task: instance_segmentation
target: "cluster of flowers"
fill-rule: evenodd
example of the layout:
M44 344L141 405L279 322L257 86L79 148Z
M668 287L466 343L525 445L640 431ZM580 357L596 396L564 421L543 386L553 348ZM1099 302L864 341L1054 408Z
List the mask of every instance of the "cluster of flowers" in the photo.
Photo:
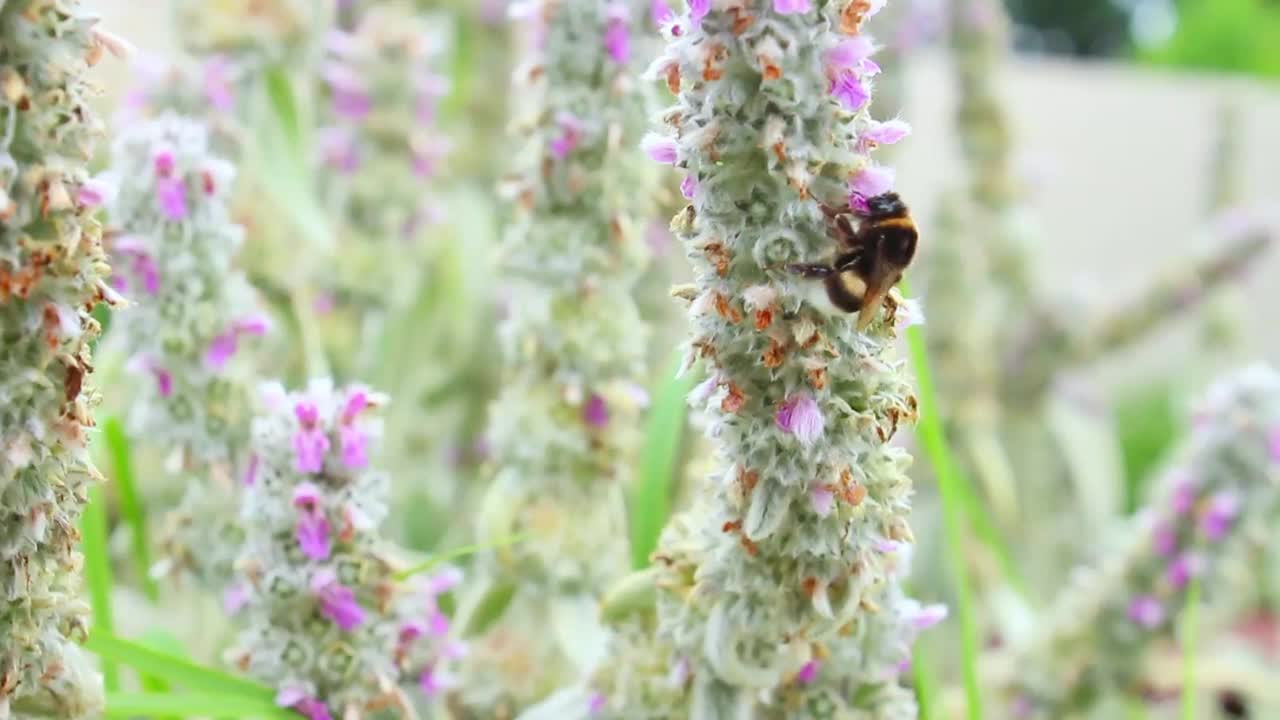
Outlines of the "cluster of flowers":
M90 103L93 93L84 75L106 52L122 53L121 43L99 29L76 0L11 0L0 16L0 281L0 509L0 718L97 718L102 706L101 678L77 644L87 632L87 606L80 596L79 521L91 484L103 480L90 463L87 448L96 396L85 379L93 370L90 345L101 329L90 314L99 303L122 304L105 280L109 271L101 240L101 227L93 216L108 195L106 186L90 179L87 168L102 127Z
M819 202L865 214L868 200L893 189L894 171L869 159L875 147L900 140L910 131L901 121L875 121L869 115L875 46L862 27L885 3L866 0L706 0L693 2L684 16L654 7L670 43L651 70L678 95L678 103L663 115L671 135L650 134L642 144L653 160L685 170L682 192L692 203L673 220L672 231L683 241L697 277L691 297L690 361L709 365L709 377L690 396L695 407L706 411L719 462L701 505L684 520L685 532L668 532L653 558L658 568L656 638L643 644L644 651L669 653L664 666L673 669L663 702L650 704L654 682L622 682L583 698L589 712L601 717L765 717L912 718L917 713L911 695L896 685L914 631L939 619L939 608L922 609L900 593L899 555L910 541L908 455L889 441L916 417L916 403L901 361L892 356L901 301L895 293L864 333L848 318L812 303L807 280L783 271L788 264L822 262L835 252Z
M597 594L627 568L623 493L639 440L638 417L647 400L639 385L645 378L647 330L632 292L649 261L644 223L658 171L635 150L645 121L644 86L637 81L635 47L647 3L598 0L571 3L539 0L512 5L512 14L529 34L527 55L512 79L525 103L515 109L514 125L522 140L503 188L515 203L515 217L500 247L499 267L510 288L506 317L499 330L504 365L503 390L492 407L488 437L498 472L481 505L479 535L496 540L518 533L527 537L518 545L482 560L493 582L512 580L520 589L505 616L479 644L469 666L463 700L483 714L503 705L521 707L574 678L602 646L604 633L590 622ZM534 688L506 658L514 654L541 659Z
M263 413L253 421L250 470L245 477L242 512L247 537L236 569L240 579L226 594L226 607L245 627L229 656L237 666L279 689L278 702L316 720L354 716L412 707L401 686L416 683L427 696L435 697L454 684L453 665L467 650L450 632L450 621L440 608L438 597L456 587L462 576L453 568L401 581L395 551L377 533L387 511L387 476L369 467L371 445L381 433L376 411L386 404L386 397L357 386L338 391L328 381L313 381L304 392L288 393L277 384L265 385L262 394Z
M1191 584L1197 581L1206 596L1213 597L1220 560L1240 552L1240 540L1274 522L1280 510L1280 374L1260 366L1243 370L1215 384L1195 420L1190 446L1168 476L1161 498L1134 522L1125 547L1095 568L1082 569L1051 610L1044 630L1017 652L1017 675L1011 695L1018 718L1049 718L1084 711L1101 697L1139 686L1144 653L1160 639L1173 637L1178 614L1186 605Z

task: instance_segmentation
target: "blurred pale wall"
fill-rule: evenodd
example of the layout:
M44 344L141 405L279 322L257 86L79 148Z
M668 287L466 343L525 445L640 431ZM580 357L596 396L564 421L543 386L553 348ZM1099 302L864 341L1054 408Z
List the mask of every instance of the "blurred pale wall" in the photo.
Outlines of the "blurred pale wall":
M1228 96L1241 102L1242 189L1248 202L1280 205L1280 90L1257 83L1205 75L1177 74L1117 64L1020 59L1012 63L1000 80L1006 91L1022 158L1038 182L1033 201L1046 240L1040 268L1051 288L1076 296L1086 294L1094 306L1134 295L1139 279L1177 263L1178 258L1209 247L1204 225L1219 101ZM948 135L954 96L943 54L931 51L918 57L911 70L906 117L916 130L899 154L899 183L927 231L930 212L940 191L956 178L957 162ZM1280 364L1280 333L1276 332L1276 310L1280 303L1280 252L1273 252L1250 273L1241 295L1258 354ZM166 3L155 0L90 0L110 27L146 52L163 53L173 46ZM1171 362L1189 343L1175 330L1113 364L1106 374L1117 379L1134 375L1133 367ZM127 74L124 63L105 63L100 78L107 89L107 104L117 94Z

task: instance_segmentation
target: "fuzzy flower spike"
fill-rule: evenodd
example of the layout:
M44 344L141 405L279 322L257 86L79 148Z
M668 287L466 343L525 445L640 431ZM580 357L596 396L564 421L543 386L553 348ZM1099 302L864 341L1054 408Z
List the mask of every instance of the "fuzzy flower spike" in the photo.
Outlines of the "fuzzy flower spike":
M889 442L916 415L916 401L902 362L894 357L896 293L858 330L856 316L829 311L820 282L787 271L790 265L828 263L839 250L820 205L868 207L892 186L893 173L871 160L867 132L885 132L869 115L871 79L877 72L865 23L883 2L725 0L691 4L690 13L668 28L671 42L652 68L679 97L664 116L666 129L644 143L654 161L673 164L692 179L692 203L672 221L697 276L690 308L690 362L703 361L712 378L694 403L707 413L717 460L703 503L689 521L695 528L679 547L659 546L658 646L672 649L664 665L686 667L674 685L685 706L662 718L915 718L914 701L897 684L897 670L915 627L897 584L895 547L912 539L907 523L911 483L905 472L911 458ZM623 687L596 702L612 718L647 717L645 695ZM661 569L674 558L688 565L678 571Z
M8 0L0 13L0 258L0 718L87 718L101 715L102 678L77 644L86 636L88 606L82 598L78 524L91 484L102 479L89 462L87 447L97 396L87 380L94 367L89 348L101 329L90 314L99 302L122 304L106 281L108 267L95 214L110 192L105 184L91 180L87 169L102 127L90 101L94 93L84 77L89 67L118 46L74 0Z
M658 171L637 149L646 112L635 63L650 8L643 0L537 0L511 8L531 34L529 55L512 79L524 102L513 119L521 144L504 188L514 204L514 218L500 248L499 270L510 286L509 313L500 329L504 366L503 391L491 408L489 434L497 472L484 500L479 520L479 535L492 541L522 533L524 541L480 560L492 584L514 583L519 587L503 618L475 645L461 702L487 718L504 708L521 708L575 677L603 648L604 634L594 619L599 593L627 569L623 495L639 444L638 418L645 402L635 390L644 382L648 329L637 308L634 290L650 259L645 230Z
M1062 593L1038 633L1015 651L1015 676L1009 683L1009 701L1021 717L1035 720L1084 715L1100 697L1140 687L1146 653L1160 642L1174 640L1177 620L1185 608L1191 583L1198 582L1203 596L1210 599L1229 586L1221 582L1224 559L1244 554L1250 537L1273 527L1280 509L1280 375L1269 367L1256 366L1233 374L1212 387L1196 419L1192 436L1180 459L1168 473L1159 498L1132 523L1125 547L1093 567L1080 570Z
M248 539L236 568L240 576L231 607L244 629L229 657L237 666L278 689L277 703L310 718L371 717L390 710L398 717L412 717L410 692L424 694L430 701L454 683L452 665L466 650L452 635L449 619L441 612L436 597L456 587L461 575L452 567L404 584L394 577L396 562L378 528L387 513L388 477L369 467L364 454L381 433L379 413L387 398L359 386L336 390L328 381L316 381L303 392L287 393L275 383L263 386L263 414L252 423L252 450L258 462L254 481L243 494L242 513ZM361 447L358 455L349 450L353 442Z

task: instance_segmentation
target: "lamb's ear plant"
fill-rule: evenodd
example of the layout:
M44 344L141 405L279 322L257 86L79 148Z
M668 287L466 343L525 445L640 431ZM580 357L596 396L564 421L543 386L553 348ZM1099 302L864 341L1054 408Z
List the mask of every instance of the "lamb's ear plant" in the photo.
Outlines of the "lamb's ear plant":
M690 299L689 363L705 365L707 379L690 395L694 407L705 412L717 460L697 503L667 531L653 557L654 638L620 632L621 641L651 656L637 667L666 669L662 678L625 677L605 664L580 695L596 718L915 718L915 700L898 685L898 666L914 632L895 568L912 535L907 523L911 491L908 454L891 441L915 419L917 402L894 340L912 311L894 290L861 331L856 316L831 308L819 281L798 275L792 265L830 262L839 250L821 205L845 209L861 224L892 188L893 172L870 159L875 146L900 140L910 129L900 121L876 121L869 112L871 79L877 71L865 23L884 3L793 0L695 2L666 28L670 43L652 68L677 94L677 102L662 115L665 132L649 135L644 145L654 160L675 165L686 174L682 189L692 202L671 224L694 268L695 284L681 294ZM570 690L554 700L572 701Z
M404 688L414 684L430 700L454 684L452 665L466 650L451 634L451 623L438 604L438 596L453 589L462 577L455 567L402 580L397 577L404 564L378 530L387 515L389 477L369 464L382 429L378 415L388 402L385 396L357 385L338 390L329 381L313 381L304 391L288 393L276 383L262 387L262 411L252 424L251 458L241 508L246 540L236 566L239 581L228 594L228 608L244 628L228 657L235 666L277 689L277 702L315 720L345 717L414 717L414 698Z
M1273 525L1280 510L1280 376L1268 367L1256 366L1232 374L1213 386L1195 415L1186 447L1168 471L1156 500L1130 523L1123 545L1093 567L1080 569L1063 590L1036 633L1014 649L1006 700L1018 718L1058 718L1086 712L1102 697L1116 693L1139 697L1144 686L1144 660L1151 649L1177 637L1179 621L1197 586L1200 596L1210 600L1231 587L1221 582L1224 560L1245 549L1252 537Z
M89 379L94 366L90 348L101 328L91 314L100 303L122 304L108 284L109 269L95 215L109 189L90 177L88 167L103 127L92 106L87 70L108 52L120 53L121 42L97 28L97 21L76 0L10 0L0 8L0 228L0 718L93 718L102 711L102 677L79 646L88 632L88 606L82 596L78 527L92 484L104 480L90 462L87 446L94 428L93 408L100 400Z
M130 364L139 377L131 415L133 435L169 455L168 470L186 480L181 505L169 519L166 563L191 572L208 586L220 590L226 584L241 536L235 517L234 490L244 469L253 369L247 352L271 325L243 274L234 265L244 230L231 219L228 207L234 172L230 165L210 151L207 129L201 123L169 114L122 129L113 151L113 174L121 186L113 205L110 250L118 270L115 287L133 302L131 309L117 318L118 339L132 355Z
M513 593L502 617L475 643L456 703L479 718L514 712L572 680L603 651L604 634L594 617L598 594L628 568L624 499L639 446L649 332L636 307L632 289L650 259L644 234L657 172L638 149L645 115L644 86L637 77L639 34L647 22L648 1L587 0L582 2L535 1L512 6L522 30L529 30L527 56L512 75L515 92L527 101L512 111L518 141L502 188L514 206L514 218L499 247L496 271L509 288L499 333L503 362L500 394L491 406L488 437L495 474L479 509L477 531L483 542L520 534L525 541L479 559L486 590L462 607L463 617L473 616L496 593Z

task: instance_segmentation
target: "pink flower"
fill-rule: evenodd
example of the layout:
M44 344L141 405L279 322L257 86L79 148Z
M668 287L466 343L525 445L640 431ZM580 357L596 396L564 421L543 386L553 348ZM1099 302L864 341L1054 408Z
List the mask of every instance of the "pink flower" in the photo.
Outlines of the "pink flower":
M186 218L188 214L186 199L186 184L179 178L162 178L157 182L156 191L156 200L161 211L169 220L180 221Z
M903 121L895 119L883 122L873 121L859 137L859 146L864 152L879 146L895 144L911 134L911 126Z
M1216 493L1211 499L1200 518L1199 527L1204 536L1211 541L1219 541L1228 533L1240 511L1241 505L1241 500L1238 494L1230 491Z
M204 89L205 97L213 108L221 112L231 112L234 108L234 98L231 80L229 76L230 64L227 58L223 56L213 56L204 64Z
M153 158L153 167L157 176L163 178L167 178L171 176L175 168L175 158L172 151L165 149L157 152Z
M86 208L97 208L105 204L112 193L112 187L100 180L88 180L80 186L77 192L77 199L80 205Z
M430 612L428 616L428 628L431 634L440 637L444 637L449 633L450 623L449 618L442 612L437 609Z
M314 697L307 694L305 690L297 686L288 686L281 689L277 695L275 701L278 706L293 709L311 720L333 720L324 703Z
M1156 525L1153 531L1153 548L1157 554L1163 557L1170 557L1176 552L1177 548L1178 538L1176 529L1170 524L1162 521Z
M443 669L429 667L419 675L419 685L425 695L432 697L457 685L457 678Z
M851 177L849 186L851 194L867 199L881 195L892 190L896 177L896 173L892 168L876 165L866 165Z
M256 314L240 319L233 323L232 327L214 338L206 352L205 359L206 366L215 372L221 370L229 359L237 352L239 336L243 334L262 336L267 332L270 326L270 320L264 315Z
M326 560L331 552L330 527L324 512L320 505L320 490L310 482L298 485L295 489L293 497L293 505L301 511L296 528L295 537L303 554L314 560Z
M334 113L340 117L354 121L360 121L368 115L372 108L372 99L365 90L351 87L334 88L331 100L331 106Z
M1192 578L1197 576L1203 571L1204 561L1199 555L1184 553L1173 560L1166 568L1166 580L1176 589L1181 589L1187 585Z
M607 697L602 693L594 691L588 700L588 711L589 715L597 715L607 707Z
M326 165L345 174L354 173L360 166L360 160L355 132L348 128L333 127L318 129L317 140L321 156Z
M324 432L318 426L318 412L314 404L307 402L299 402L295 407L295 414L301 426L292 439L296 457L295 467L300 473L318 473L323 470L324 458L330 447L330 443Z
M339 427L339 437L343 462L346 467L353 470L364 469L368 464L368 435L353 425L344 424Z
M822 517L827 517L832 511L834 507L834 495L833 488L829 485L817 485L810 490L810 500L811 506L815 513Z
M325 570L316 573L311 580L311 589L320 601L320 612L346 632L360 625L365 620L365 612L356 600L354 592L349 588L339 583L332 571Z
M553 155L559 159L564 159L578 146L581 140L583 126L580 120L570 113L561 113L556 120L562 133L550 143L550 149Z
M651 7L650 12L652 21L656 27L660 28L675 20L674 13L666 0L651 0Z
M868 103L871 97L870 91L860 77L851 70L841 70L832 77L829 86L829 91L843 107L852 112L858 111Z
M674 165L678 159L678 146L674 140L650 131L642 140L641 145L642 150L653 160L660 163Z
M1158 599L1150 595L1141 595L1132 599L1128 607L1127 616L1133 622L1146 629L1153 629L1162 624L1165 618L1165 610Z
M811 684L816 678L822 664L820 660L814 659L807 662L795 675L795 681L800 684Z
M947 605L935 603L921 607L911 618L911 625L917 630L926 630L936 625L945 620L949 613Z
M799 393L787 399L779 408L775 417L778 427L786 433L793 434L802 445L810 446L823 434L825 422L824 418L815 400L808 393Z
M250 597L249 589L244 583L235 583L225 589L223 596L223 604L224 610L229 616L234 616L247 605Z
M626 6L622 4L612 4L608 10L608 20L604 36L604 44L609 57L616 63L620 65L626 64L630 58L631 51L630 36Z
M1190 478L1186 477L1182 477L1176 483L1172 494L1171 503L1173 510L1176 515L1185 515L1190 513L1194 506L1196 498L1196 489Z
M689 0L689 11L691 20L696 24L700 24L701 20L710 12L711 0Z
M255 452L250 455L243 479L243 483L246 487L255 485L260 463L260 458Z
M1271 429L1268 439L1269 443L1269 450L1270 458L1273 463L1280 463L1280 426Z
M600 395L592 393L583 407L582 413L583 421L591 427L598 429L605 427L608 423L610 418L608 406L604 399Z
M423 586L423 590L429 595L433 597L452 590L460 584L463 578L462 572L458 567L448 566L431 576Z
M844 39L825 53L824 60L829 72L833 73L844 70L857 70L862 69L864 64L874 53L876 48L870 39L865 36L859 35Z
M809 12L812 8L810 0L774 0L773 4L774 10L780 14L795 14Z
M687 199L692 199L697 190L698 184L696 177L691 174L685 177L682 181L680 187L682 195Z

